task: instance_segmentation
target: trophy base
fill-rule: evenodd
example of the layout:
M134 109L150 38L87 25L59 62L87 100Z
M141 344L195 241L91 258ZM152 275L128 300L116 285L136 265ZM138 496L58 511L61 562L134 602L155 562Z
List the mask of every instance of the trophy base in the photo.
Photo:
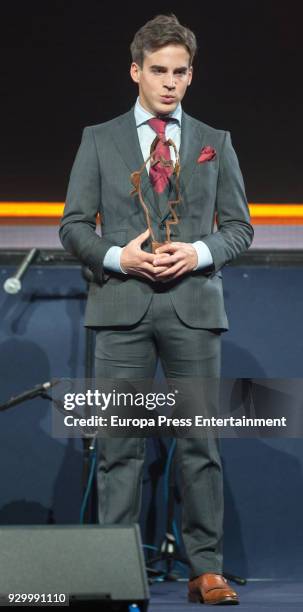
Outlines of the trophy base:
M153 240L151 241L152 253L155 254L157 248L158 248L168 243L168 241L163 242L153 241Z

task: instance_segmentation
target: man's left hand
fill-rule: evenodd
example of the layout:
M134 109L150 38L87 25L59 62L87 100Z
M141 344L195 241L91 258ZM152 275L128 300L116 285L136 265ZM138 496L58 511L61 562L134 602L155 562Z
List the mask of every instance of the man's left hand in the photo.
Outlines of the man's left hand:
M155 258L153 262L155 279L160 280L170 280L175 279L193 270L197 266L198 262L197 252L191 244L182 242L169 242L156 249ZM167 266L167 267L163 272L163 266Z

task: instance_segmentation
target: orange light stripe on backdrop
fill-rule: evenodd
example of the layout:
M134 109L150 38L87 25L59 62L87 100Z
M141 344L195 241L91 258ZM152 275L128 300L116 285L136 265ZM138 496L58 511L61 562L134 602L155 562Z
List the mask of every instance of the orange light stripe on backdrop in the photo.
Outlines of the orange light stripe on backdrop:
M3 225L57 225L63 212L64 202L19 202L0 202L0 223ZM256 203L250 203L249 206L253 225L303 225L303 204L278 204Z

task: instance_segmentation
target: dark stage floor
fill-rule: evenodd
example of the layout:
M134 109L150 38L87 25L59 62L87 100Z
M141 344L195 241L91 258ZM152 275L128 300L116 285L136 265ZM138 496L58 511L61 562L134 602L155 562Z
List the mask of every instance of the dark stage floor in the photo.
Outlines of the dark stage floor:
M240 597L240 606L229 606L230 609L245 610L252 612L267 612L270 610L277 612L286 612L294 610L303 610L303 582L277 581L249 581L245 586L235 587ZM200 605L187 603L187 582L181 582L173 583L165 582L153 584L150 589L151 593L149 612L168 612L171 610L176 610L180 612L192 610L199 610ZM211 605L204 608L211 609Z

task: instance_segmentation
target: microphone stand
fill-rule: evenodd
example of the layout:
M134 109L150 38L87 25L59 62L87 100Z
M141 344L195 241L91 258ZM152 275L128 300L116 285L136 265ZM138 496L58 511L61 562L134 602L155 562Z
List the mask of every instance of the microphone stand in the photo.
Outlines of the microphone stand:
M43 399L47 399L53 402L58 410L66 417L66 410L62 407L63 402L54 398L46 392L52 387L59 384L60 380L53 380L55 381L45 383L38 385L31 389L23 392L17 396L14 396L4 403L0 405L0 412L5 411L26 401L38 397L42 397ZM95 440L96 438L94 434L86 434L83 432L84 459L82 473L82 483L83 489L82 500L84 499L89 477L91 456L95 449ZM87 503L84 515L84 522L90 522L90 511L89 504ZM81 415L74 410L74 415L80 417Z
M39 385L16 396L11 397L9 400L0 405L0 412L39 396L54 402L58 410L64 414L66 414L64 410L61 406L62 402L53 399L47 392L52 386L60 382L55 380L52 382L47 382ZM83 446L82 488L82 503L88 486L91 463L95 451L96 441L96 434L83 432L82 440ZM29 266L40 254L39 250L34 247L23 260L14 276L8 279L5 284L5 291L9 293L18 293L22 287L21 284L21 279L27 270ZM85 379L92 379L93 375L93 345L94 333L92 329L86 327L85 334ZM93 505L92 494L87 501L83 518L83 523L89 523L91 520ZM82 266L82 274L87 283L87 289L88 291L90 281L93 280L93 273L87 268ZM90 414L89 407L85 404L85 416L89 418Z

